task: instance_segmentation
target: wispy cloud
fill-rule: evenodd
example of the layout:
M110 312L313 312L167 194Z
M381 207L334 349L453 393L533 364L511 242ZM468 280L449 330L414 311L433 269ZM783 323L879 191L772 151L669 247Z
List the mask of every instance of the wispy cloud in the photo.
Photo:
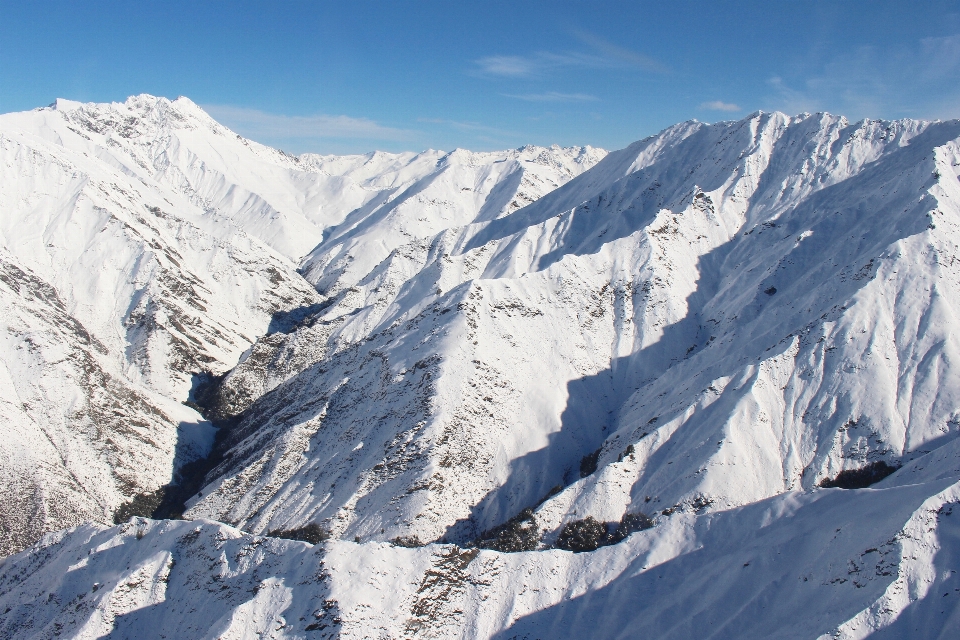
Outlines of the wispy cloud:
M553 91L542 93L516 94L501 94L508 97L531 102L592 102L599 101L598 97L592 95L579 93L564 93Z
M889 47L862 46L845 52L815 66L811 65L787 78L775 76L767 80L772 92L767 98L768 105L788 113L829 110L854 118L879 117L960 118L960 34L950 36L926 38L916 41L913 46Z
M728 103L717 100L715 101L700 103L699 108L703 110L730 112L742 111L741 107L733 103Z
M928 37L920 40L920 50L919 54L925 63L923 70L924 80L935 80L946 79L957 76L960 71L960 34L946 37Z
M505 55L489 56L476 60L477 71L480 75L510 78L531 78L545 75L550 72L566 68L602 68L611 66L611 62L603 57L577 53L561 54L549 52L538 52L528 56Z
M818 99L802 91L789 86L780 76L773 76L767 80L768 86L774 91L774 95L767 99L778 110L791 114L816 111L822 108L821 103Z
M561 53L542 51L527 55L496 55L484 57L474 61L476 73L485 76L509 78L535 78L567 68L594 69L631 67L659 73L666 72L668 68L658 61L635 51L616 45L598 36L587 32L577 31L574 35L581 42L594 50L590 53L578 52L569 52Z
M419 118L418 122L427 124L438 125L442 128L459 132L455 137L458 141L456 145L465 145L472 150L481 150L485 148L489 150L511 147L527 141L526 135L516 132L475 122L436 118Z
M499 137L513 137L522 136L522 134L512 131L505 130L474 122L468 122L445 119L429 118L419 118L418 122L443 125L460 131L469 132L480 134L487 134Z
M387 127L365 118L355 118L343 115L335 116L321 114L310 116L292 116L268 113L254 109L225 105L203 105L204 109L218 121L249 138L258 139L297 139L320 138L359 139L400 141L412 140L418 132L410 130Z
M536 74L543 65L540 61L533 57L509 56L488 56L475 61L481 73L485 75L508 77L527 77Z
M668 67L656 59L638 52L615 44L595 34L579 30L574 32L575 37L584 43L590 46L603 55L606 59L653 72L662 73L669 71Z

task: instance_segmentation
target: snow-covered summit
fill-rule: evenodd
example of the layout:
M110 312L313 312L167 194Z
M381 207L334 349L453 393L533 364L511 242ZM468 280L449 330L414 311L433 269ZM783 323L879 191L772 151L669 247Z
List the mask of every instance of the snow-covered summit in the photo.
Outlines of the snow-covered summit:
M459 188L439 190L429 188L437 175L461 166L478 170L499 162L511 162L505 167L496 167L497 173L524 172L517 162L541 167L533 182L546 184L529 186L514 204L513 210L595 164L606 152L588 147L570 149L530 147L502 152L476 153L463 150L397 154L381 152L352 156L291 155L246 139L213 120L203 109L184 96L171 100L143 94L119 103L102 104L57 100L51 107L2 116L5 122L69 148L93 153L128 172L147 175L178 192L209 213L221 215L295 262L320 243L325 229L338 224L359 208L380 206L406 191L427 192L432 197L462 211L488 195L480 183L465 200ZM486 181L487 190L497 183L496 179Z

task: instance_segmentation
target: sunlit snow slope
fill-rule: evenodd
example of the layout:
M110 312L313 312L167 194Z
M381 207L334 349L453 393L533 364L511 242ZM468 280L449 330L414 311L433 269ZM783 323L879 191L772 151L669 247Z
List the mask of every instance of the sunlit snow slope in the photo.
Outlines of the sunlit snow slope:
M737 123L679 125L609 156L587 173L513 214L452 229L400 246L294 332L262 340L220 388L225 413L246 409L227 443L230 451L188 513L230 522L256 532L320 522L340 536L388 540L399 535L464 542L543 499L554 486L564 490L538 507L538 518L551 533L579 514L616 522L626 511L708 511L739 506L792 490L810 490L823 479L877 460L899 466L951 441L958 431L957 308L958 123L864 122L853 124L829 115L759 114ZM580 480L580 459L599 449L597 471ZM270 388L255 404L243 404Z
M243 238L251 254L273 262L247 265L253 283L274 267L283 279L244 299L249 306L222 312L215 301L237 299L210 284L206 244L179 262L209 290L211 315L183 333L216 322L250 323L208 370L227 374L204 394L206 415L224 425L199 491L187 502L186 521L133 520L113 528L92 524L51 535L0 565L4 635L252 637L675 638L953 638L959 626L960 380L956 309L960 309L960 122L850 121L827 114L754 114L736 123L682 123L609 155L589 148L295 158L236 138L188 102L140 97L121 105L58 105L57 109L3 116L20 128L0 139L12 149L35 145L86 163L87 142L56 143L51 130L110 120L110 131L154 132L135 112L164 113L164 162L147 142L120 142L132 164L88 125L84 134L134 190L169 194L168 207L152 200L116 211L160 211L221 238ZM50 380L80 380L77 362L112 363L142 401L125 403L128 412L181 399L192 371L151 354L141 361L131 335L98 328L114 326L67 295L84 279L48 256L55 252L8 239L3 293L16 337L37 326L47 342L25 337L4 352L5 362L47 364ZM654 526L586 554L557 549L562 529L589 516L607 524L642 511ZM511 554L476 547L475 542L528 508L536 549ZM867 489L822 488L844 470L898 469ZM267 536L317 524L334 538L316 546ZM115 283L99 297L134 307L134 295ZM142 364L166 368L182 387L163 388ZM287 286L292 293L270 312L258 300ZM76 350L62 356L50 346L69 333ZM12 189L4 202L33 202Z
M377 542L359 544L339 540L317 545L257 536L211 521L152 521L138 518L112 529L90 524L49 536L29 552L8 558L0 567L0 631L9 638L57 637L326 638L624 638L843 638L951 639L960 625L960 556L960 487L954 478L873 490L793 492L733 510L702 515L678 514L617 544L586 554L554 550L507 554L442 544L410 549Z
M372 154L352 157L291 156L246 140L218 124L191 101L138 96L119 104L82 104L59 100L48 108L0 116L0 300L3 309L0 365L3 429L0 469L0 553L15 552L45 532L89 520L110 521L120 504L172 481L176 467L209 452L213 437L210 425L183 403L197 385L229 370L258 337L285 330L324 299L297 271L301 258L318 244L331 224L361 224L363 214L390 210L399 221L410 215L396 200L418 193L450 201L452 215L463 222L509 212L593 165L605 152L591 149L529 148L499 153ZM413 230L430 235L446 225L442 216ZM459 186L461 164L470 175L466 191Z

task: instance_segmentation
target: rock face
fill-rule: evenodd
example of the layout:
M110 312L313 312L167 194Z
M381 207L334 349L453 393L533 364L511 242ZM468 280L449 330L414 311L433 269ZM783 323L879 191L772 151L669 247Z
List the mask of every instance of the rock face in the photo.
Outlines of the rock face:
M201 402L223 426L182 522L136 519L112 529L93 524L54 534L0 565L4 635L133 635L360 637L948 637L960 622L956 511L960 498L960 381L956 310L960 308L960 122L849 121L827 114L754 114L736 123L682 123L611 154L588 148L294 158L238 138L188 102L139 97L120 105L66 105L0 119L9 175L0 192L22 222L8 227L0 299L9 311L7 370L33 362L93 408L121 398L125 418L111 422L92 408L76 419L42 382L30 391L103 466L76 462L91 477L133 477L142 492L170 479L172 454L192 418L175 417L195 375L208 374ZM95 181L66 176L71 162L110 172L116 219L156 228L150 271L93 238L107 222L77 210L84 198L55 195ZM111 446L159 461L152 480L110 464ZM88 233L84 246L34 240L71 224ZM263 536L307 529L332 538L315 546ZM36 147L52 157L28 184L20 167ZM9 483L9 505L58 504ZM53 527L20 517L29 507L16 506L7 521L36 533ZM73 486L50 472L47 487ZM101 265L95 279L76 265Z

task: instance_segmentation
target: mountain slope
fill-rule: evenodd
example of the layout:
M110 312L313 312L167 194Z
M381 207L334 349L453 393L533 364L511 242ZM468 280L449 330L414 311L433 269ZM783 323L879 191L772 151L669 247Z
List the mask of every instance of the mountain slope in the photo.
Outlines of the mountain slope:
M464 542L539 502L556 486L564 490L537 507L547 542L577 513L617 522L625 512L728 509L794 489L810 489L825 478L878 461L897 467L956 437L956 295L957 123L849 122L837 117L760 114L736 123L679 125L608 157L585 174L513 214L457 228L397 249L293 333L254 346L255 357L230 373L220 391L226 413L246 410L226 443L226 456L188 512L261 532L319 521L339 536L388 540L399 535ZM595 451L598 470L579 480L580 463ZM236 400L274 388L251 406Z
M3 129L9 181L0 193L18 216L5 237L0 295L8 328L3 357L10 381L2 409L22 426L21 460L46 426L34 405L59 383L91 407L130 393L117 423L69 418L49 433L84 438L79 450L110 465L109 440L147 460L171 460L177 445L210 446L199 419L176 415L195 375L205 374L204 411L223 425L183 521L132 520L114 527L88 524L54 534L0 564L1 627L7 636L189 635L199 637L756 637L951 637L959 621L955 519L960 483L957 315L960 304L960 122L860 121L824 114L756 113L738 122L682 123L609 155L588 148L291 158L219 131L192 103L137 99L122 105L75 105L39 112L52 125ZM136 141L119 161L123 141L89 161L83 142L53 143L52 130L90 131L104 124ZM94 313L87 301L139 309L127 271L154 288L175 275L183 285L147 290L158 322L121 324L137 313ZM136 231L103 245L101 208ZM168 357L143 335L162 345L182 336L194 359ZM112 257L148 252L162 253L153 272ZM83 251L50 231L86 223ZM10 479L10 504L56 505L15 486ZM302 535L304 526L333 538L316 546L272 537ZM167 416L132 434L122 428L151 410ZM158 470L140 489L156 487L171 463L137 463ZM7 520L34 536L46 527L17 515ZM312 228L318 244L306 250L290 244ZM243 294L216 283L222 264ZM95 288L81 265L103 265ZM72 486L60 470L42 488ZM55 401L43 412L64 414L75 405ZM631 515L639 525L604 540ZM116 472L97 461L88 477ZM135 440L155 433L155 452ZM193 300L196 322L179 321ZM214 263L216 241L230 259Z
M9 408L17 414L7 426L19 435L4 439L4 474L20 475L14 468L40 454L45 463L22 477L23 494L36 500L29 514L8 514L9 518L31 520L34 534L92 518L109 521L121 502L171 481L178 444L178 428L185 433L208 430L198 414L182 406L195 375L228 368L277 311L317 297L288 264L237 229L205 223L201 211L105 162L4 124L0 145L3 264L10 278L5 296L8 341L2 358L13 379ZM201 436L199 449L181 446L180 463L209 451L211 434ZM6 550L18 549L37 537L5 539ZM130 419L137 437L122 434L131 430ZM62 483L64 473L77 479ZM29 343L50 348L23 348Z
M0 604L5 612L0 628L11 639L57 634L67 637L134 637L170 635L197 637L383 638L625 638L643 635L666 638L856 638L873 637L950 638L960 620L960 584L956 576L960 489L955 477L881 489L793 492L730 511L700 515L680 514L615 546L580 554L557 550L507 554L443 544L410 550L381 543L328 542L321 546L250 535L212 521L153 521L137 519L111 529L89 525L49 536L31 551L6 559L0 567Z
M192 411L131 383L115 370L107 348L68 313L55 288L20 266L6 252L0 252L0 317L3 360L0 370L0 413L4 422L2 481L0 485L0 553L14 553L39 538L44 532L93 520L109 519L121 499L168 482L175 456L185 462L207 454L213 436L191 421Z
M179 467L208 454L213 442L213 428L198 413L182 405L207 383L231 369L258 337L285 331L325 299L297 271L299 258L319 242L325 229L359 207L391 206L393 192L410 188L431 194L430 182L460 165L452 158L438 171L443 152L347 157L291 156L241 138L217 123L190 101L139 96L115 104L80 104L62 100L47 108L0 116L0 259L6 278L0 290L6 330L2 358L7 381L3 390L7 433L2 442L5 499L0 525L5 531L0 553L18 551L43 533L92 519L109 523L120 506L176 480ZM556 149L461 155L478 170L498 162L513 167L486 183L484 190L523 197L501 181L527 178L518 158L557 158L546 176L559 183L603 156L601 151ZM486 204L486 196L472 194L460 213L472 220Z

